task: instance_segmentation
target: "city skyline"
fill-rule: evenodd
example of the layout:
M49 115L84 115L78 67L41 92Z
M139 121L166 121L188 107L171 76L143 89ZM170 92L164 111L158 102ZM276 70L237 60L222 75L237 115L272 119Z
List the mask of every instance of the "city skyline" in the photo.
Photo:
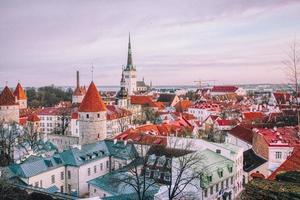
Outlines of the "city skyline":
M141 1L117 1L113 2L95 1L78 1L72 4L68 1L53 1L49 2L31 1L22 4L17 1L1 2L0 13L0 72L1 88L7 80L9 86L14 86L18 80L25 86L64 85L75 85L75 71L79 70L81 74L81 83L87 85L91 79L91 66L94 65L94 80L97 85L119 85L121 74L122 66L126 64L128 36L130 31L133 54L133 62L137 67L138 81L144 77L148 83L151 79L154 85L193 85L195 80L215 79L219 84L278 83L287 83L282 62L285 58L289 43L296 37L300 35L300 26L298 22L300 18L300 2L279 0L271 1L230 1L224 0L208 2L202 1L190 1L186 2L176 1L151 2Z

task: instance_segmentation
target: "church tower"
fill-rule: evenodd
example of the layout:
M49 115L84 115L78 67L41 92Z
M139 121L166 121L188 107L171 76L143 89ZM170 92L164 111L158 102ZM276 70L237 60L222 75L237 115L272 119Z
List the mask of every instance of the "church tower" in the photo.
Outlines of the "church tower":
M17 99L13 94L10 89L6 86L0 95L0 121L10 122L13 121L15 122L19 122L19 105L16 100Z
M137 87L136 68L137 67L133 66L132 55L131 47L130 34L129 36L128 49L127 64L123 72L124 72L125 80L125 87L128 92L129 95L133 95L136 90L137 92Z
M107 134L106 129L106 107L93 81L91 83L80 105L78 110L79 116L79 134L80 132L79 140L79 144L85 144L92 143L98 140L104 140Z
M22 109L26 109L27 107L27 97L25 92L20 83L18 83L15 89L14 93L13 93L17 100L18 105L19 103L19 108Z
M122 75L120 83L120 90L117 94L116 99L116 105L119 107L123 108L127 108L129 103L128 93L126 89L126 83L124 73L122 70Z

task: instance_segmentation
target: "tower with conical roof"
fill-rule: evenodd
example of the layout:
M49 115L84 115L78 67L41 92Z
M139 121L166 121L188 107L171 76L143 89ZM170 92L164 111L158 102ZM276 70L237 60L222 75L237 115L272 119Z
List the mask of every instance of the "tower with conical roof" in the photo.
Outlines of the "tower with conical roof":
M107 124L106 123L106 107L93 81L92 81L88 88L88 89L78 109L79 118L78 123L79 121L79 144L85 144L92 143L98 140L104 140L107 134L106 129Z
M17 103L19 104L19 108L22 109L26 109L27 107L27 97L25 92L23 88L20 83L18 83L15 89L14 93L13 93L16 98Z
M16 98L10 89L6 86L0 95L0 121L11 122L11 121L18 122L19 122L19 105L16 100Z
M120 83L120 90L117 94L116 99L116 105L117 105L122 108L127 108L129 103L128 100L129 102L128 93L126 87L126 83L125 78L124 71L122 71L122 75Z
M85 88L80 86L79 77L79 71L76 71L76 87L72 95L72 103L81 103L84 97L86 90L85 92Z
M137 89L137 84L136 86L137 81L136 72L136 68L133 64L132 55L131 47L130 34L129 35L128 49L127 62L126 66L123 71L124 72L125 82L125 87L128 92L129 95L133 95L134 93Z

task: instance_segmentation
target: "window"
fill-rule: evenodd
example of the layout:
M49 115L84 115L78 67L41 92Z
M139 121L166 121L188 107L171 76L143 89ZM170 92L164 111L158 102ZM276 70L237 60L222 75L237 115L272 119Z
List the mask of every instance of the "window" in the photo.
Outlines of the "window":
M276 152L275 155L276 159L281 159L282 157L282 152Z
M221 154L221 150L219 148L218 150L217 148L216 153Z
M108 170L109 166L109 161L106 161L106 167Z
M160 178L160 173L157 169L157 171L154 171L154 178Z
M204 196L207 197L207 189L205 189L204 192Z
M64 180L64 172L61 172L61 180Z
M119 165L119 169L122 168L122 164L120 162Z
M220 191L219 190L219 183L217 183L216 186L216 192Z
M40 187L42 188L43 187L42 180L40 180Z
M150 178L151 174L151 171L148 169L146 169L145 173L145 177L146 177Z
M220 170L218 172L219 177L222 178L223 176L223 172L224 171Z
M37 183L36 181L34 187L38 187L39 185L38 181Z
M166 181L170 181L170 173L168 172L166 172L164 176L164 180Z
M90 168L88 168L88 176L90 176L91 172Z
M230 180L232 186L233 182L233 177L231 177L231 182Z
M106 197L106 195L107 194L103 193L103 197Z
M229 179L226 179L226 187L230 186L229 185Z
M214 194L213 193L213 186L211 186L210 189L210 195Z
M229 167L228 168L228 169L231 174L233 170L233 167L231 166Z
M100 118L100 114L98 112L97 117Z
M72 185L68 184L68 192L71 193L71 186Z
M64 186L61 186L60 189L61 193L65 192L64 191Z
M225 189L224 188L224 181L222 181L221 184L221 190Z
M71 171L69 169L67 173L68 173L68 179L71 179Z
M207 177L208 182L212 182L212 175L211 175Z
M52 175L51 178L51 183L54 184L55 182L55 175Z
M86 118L89 119L89 114L86 114Z
M94 173L97 173L97 166L94 166Z
M96 191L98 190L94 189L94 193L98 192Z
M103 163L100 163L100 169L102 172L103 168Z

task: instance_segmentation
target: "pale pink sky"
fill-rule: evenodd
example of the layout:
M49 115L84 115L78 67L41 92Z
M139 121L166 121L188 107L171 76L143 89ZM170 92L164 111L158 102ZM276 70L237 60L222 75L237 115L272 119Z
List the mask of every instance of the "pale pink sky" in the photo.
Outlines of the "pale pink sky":
M94 80L99 85L119 85L121 67L126 63L128 32L131 31L133 54L133 62L137 67L139 79L152 80L155 85L176 85L183 84L192 85L194 80L203 79L214 79L219 84L264 83L286 83L282 62L285 58L289 42L296 36L300 37L300 0L194 0L117 0L113 1L99 0L80 0L25 1L5 0L0 2L0 85L3 86L7 80L9 86L15 86L19 79L24 86L39 86L52 84L59 85L75 85L75 70L80 69L82 82L87 85L91 79L91 62L94 66Z

